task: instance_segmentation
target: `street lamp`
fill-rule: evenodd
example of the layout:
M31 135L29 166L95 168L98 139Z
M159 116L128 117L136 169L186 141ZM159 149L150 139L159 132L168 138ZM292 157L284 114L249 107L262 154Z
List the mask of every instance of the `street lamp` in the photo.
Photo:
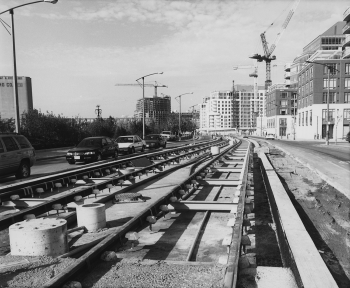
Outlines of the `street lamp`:
M143 139L145 139L145 105L144 88L144 79L145 77L157 74L163 74L163 72L158 73L159 72L153 73L152 73L141 77L135 80L138 82L138 80L142 79L143 98Z
M193 92L189 93L185 93L175 97L175 99L179 98L179 140L181 140L181 135L180 137L181 131L181 96L188 94L193 94Z
M341 72L340 71L333 67L329 65L323 63L311 61L306 60L305 62L309 63L318 64L322 65L327 67L328 73L327 72L328 76L327 99L327 105L326 122L326 145L329 145L329 109L330 83L330 73L331 69L335 70L339 72ZM336 138L336 135L335 136Z
M37 3L44 2L55 4L59 1L57 0L40 0L19 5L9 9L2 12L0 12L0 15L9 12L10 15L11 13L12 32L13 60L13 71L14 69L13 76L13 88L14 96L15 124L15 132L19 133L20 129L19 107L18 100L18 90L16 61L15 42L14 20L14 9L24 6Z

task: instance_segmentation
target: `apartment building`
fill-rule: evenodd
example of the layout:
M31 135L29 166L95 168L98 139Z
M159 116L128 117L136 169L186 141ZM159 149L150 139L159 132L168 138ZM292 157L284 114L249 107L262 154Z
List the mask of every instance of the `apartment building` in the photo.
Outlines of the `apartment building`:
M238 116L238 131L246 133L251 134L257 130L257 118L265 116L265 86L258 86L257 94L255 99L254 92L254 85L234 85L234 92L236 96L235 101L237 104L237 108L235 112Z
M283 139L295 139L296 131L295 125L297 112L297 89L289 87L284 84L276 84L269 87L266 97L266 117L261 119L261 123L257 122L258 126L257 133L259 135L274 134L276 138Z
M205 131L232 130L232 131L236 129L237 123L234 122L233 113L234 105L234 96L232 91L227 90L225 91L217 91L211 92L209 97L205 97L200 105L200 130Z

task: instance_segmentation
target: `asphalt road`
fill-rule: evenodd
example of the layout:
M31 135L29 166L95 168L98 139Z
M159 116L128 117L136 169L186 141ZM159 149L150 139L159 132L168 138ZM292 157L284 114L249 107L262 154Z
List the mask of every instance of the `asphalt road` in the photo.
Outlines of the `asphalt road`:
M0 180L0 187L3 186L8 185L35 178L46 176L54 173L68 171L68 170L73 170L90 164L79 163L72 165L68 163L64 157L60 158L57 158L45 160L37 161L33 167L31 167L31 176L23 180L18 180L13 176L1 179ZM180 141L176 142L167 142L167 149L169 149L192 143L192 141ZM121 159L129 157L129 155L120 155L117 159ZM156 150L150 150L146 149L145 153L149 153ZM143 152L137 152L133 155L139 155ZM160 151L164 148L161 148L157 151Z

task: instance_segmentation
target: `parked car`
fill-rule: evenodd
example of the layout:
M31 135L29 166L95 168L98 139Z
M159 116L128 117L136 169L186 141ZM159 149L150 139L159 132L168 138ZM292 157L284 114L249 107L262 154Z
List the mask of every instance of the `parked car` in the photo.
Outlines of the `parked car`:
M175 136L172 132L171 134L171 131L162 131L160 135L170 141L172 141L176 140L176 134Z
M83 162L87 163L89 162L100 161L104 158L111 157L117 158L119 153L118 144L111 140L110 138L102 136L96 137L89 137L84 139L74 148L69 150L66 155L66 159L69 164L74 164L77 162Z
M0 133L0 176L1 178L10 176L15 175L17 179L29 177L31 172L31 168L34 164L36 160L35 154L35 150L31 144L25 136L14 133Z
M140 137L136 135L130 135L128 136L120 136L119 138L115 139L119 146L119 151L122 153L132 154L136 152L136 151L140 151L142 152L144 151L146 147L146 143Z
M348 132L346 136L346 142L347 140L350 144L350 132Z
M167 143L166 139L159 134L152 134L145 136L146 148L159 148L161 147L166 148L166 143Z
M275 139L275 135L273 134L267 134L265 137L266 140L274 140Z

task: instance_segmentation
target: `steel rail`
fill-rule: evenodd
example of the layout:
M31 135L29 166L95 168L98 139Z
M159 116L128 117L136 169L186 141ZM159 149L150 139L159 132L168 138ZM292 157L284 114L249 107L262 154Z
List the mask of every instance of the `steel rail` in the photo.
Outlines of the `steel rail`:
M49 287L60 287L83 269L89 269L93 261L98 259L100 254L110 246L121 240L127 232L141 224L146 222L146 217L150 215L156 215L158 219L163 216L163 212L158 208L162 205L170 203L169 199L175 195L181 197L179 191L184 189L193 180L197 179L198 175L207 169L207 167L219 159L224 154L233 149L241 144L240 142L233 145L231 145L218 155L213 157L213 159L208 162L206 166L202 167L187 177L182 183L175 187L167 194L158 199L151 207L146 208L114 232L102 240L74 262L74 263L58 274L43 285L44 288ZM200 160L193 165L199 165Z
M118 160L114 160L102 163L95 165L69 171L62 172L44 177L32 179L31 180L12 185L10 185L0 188L1 201L5 201L9 200L11 195L19 195L20 198L31 196L34 192L33 188L40 188L39 185L45 185L50 187L48 188L53 188L53 181L61 181L65 184L69 184L71 179L82 179L84 175L90 176L94 174L92 173L99 172L102 174L102 169L109 169L110 171L114 168L120 169L124 165L128 165L132 161L146 157L152 161L154 158L161 157L167 157L174 153L179 153L183 151L189 150L193 150L199 147L210 147L219 143L224 143L221 141L213 141L208 143L203 143L196 145L171 149L172 150L161 151L154 153L144 154L125 159Z
M74 197L78 195L84 197L91 195L92 191L96 189L102 190L107 188L107 184L112 184L114 187L121 180L125 181L131 176L136 177L138 173L147 174L154 168L160 168L160 166L164 166L175 159L180 158L197 153L203 151L207 149L207 147L204 147L197 150L185 153L177 156L173 158L164 160L158 163L156 163L136 171L131 172L117 177L113 177L104 181L100 183L96 183L90 186L84 186L80 189L74 190L70 193L68 195L58 196L55 198L45 202L37 205L6 216L0 219L0 228L6 227L20 221L23 221L23 214L29 214L40 215L47 212L52 210L52 205L57 204L66 205L71 202L74 202ZM113 194L106 197L106 201L113 197ZM149 178L143 180L150 181ZM179 166L173 167L177 169Z

